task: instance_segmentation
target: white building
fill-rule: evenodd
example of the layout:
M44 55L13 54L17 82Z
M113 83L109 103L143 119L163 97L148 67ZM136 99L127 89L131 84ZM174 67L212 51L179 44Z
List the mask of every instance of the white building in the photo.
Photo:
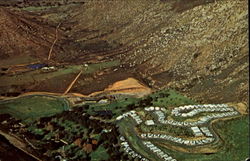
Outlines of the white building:
M149 125L154 125L155 124L153 120L147 120L146 119L145 124L151 126Z
M159 111L160 109L160 107L155 107L155 110Z
M196 126L190 128L192 129L195 136L203 136L202 131L201 133L200 129Z
M117 117L116 120L120 120L124 117L121 115Z

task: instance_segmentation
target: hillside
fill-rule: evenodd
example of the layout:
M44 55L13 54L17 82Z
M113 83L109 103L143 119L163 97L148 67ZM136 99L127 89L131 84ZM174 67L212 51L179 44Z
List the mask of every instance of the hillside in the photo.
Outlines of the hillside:
M125 161L129 160L156 161L164 160L173 161L240 161L248 158L249 144L248 90L249 86L248 6L248 0L7 0L0 0L0 161L20 159L18 160L75 161L81 160L94 161Z
M214 1L194 0L190 2L183 0L174 1L130 0L125 2L120 0L112 1L107 0L97 1L78 1L74 3L70 1L63 3L56 1L52 4L44 0L39 4L29 0L31 7L19 6L19 12L16 16L3 8L1 12L4 23L1 36L13 38L10 40L1 38L0 46L5 46L2 56L24 54L46 57L54 37L56 24L62 23L60 27L60 38L55 46L55 54L53 54L53 60L63 63L77 64L86 62L95 63L102 61L120 60L120 65L117 72L110 71L96 77L91 75L84 79L96 78L101 80L108 77L116 77L116 73L127 73L127 78L133 75L147 82L148 86L157 89L169 87L177 90L204 102L247 101L248 49L247 0L226 0ZM48 24L46 25L32 21L24 16L19 16L21 14L34 15ZM80 83L74 91L82 93L82 89L86 88L86 84ZM22 31L16 30L21 25ZM6 32L7 25L11 31ZM111 85L114 81L108 81ZM103 88L91 91L103 90Z
M4 8L0 8L0 54L1 59L14 59L15 57L19 57L26 56L24 57L43 58L47 58L49 50L55 38L55 27L49 25L43 20L37 16L28 14L24 12L10 10ZM56 46L55 48L55 52L59 52L61 49Z
M146 1L137 0L133 1L90 1L80 6L76 6L73 12L68 13L69 19L68 24L71 28L67 32L69 36L75 39L75 41L80 47L76 55L80 56L76 61L80 60L113 58L122 60L123 70L131 69L145 79L149 81L151 86L158 89L168 87L174 88L202 100L219 102L222 101L235 101L247 99L248 50L247 40L248 27L247 20L248 16L247 11L247 0L242 0L198 1L187 2L183 0L175 1L156 1L148 0Z

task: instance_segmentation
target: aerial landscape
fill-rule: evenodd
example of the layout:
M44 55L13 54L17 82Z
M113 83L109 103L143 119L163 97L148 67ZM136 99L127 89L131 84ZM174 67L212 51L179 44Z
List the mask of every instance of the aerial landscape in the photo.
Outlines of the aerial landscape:
M0 161L148 161L246 161L249 157L249 90L248 1L244 0L0 0Z

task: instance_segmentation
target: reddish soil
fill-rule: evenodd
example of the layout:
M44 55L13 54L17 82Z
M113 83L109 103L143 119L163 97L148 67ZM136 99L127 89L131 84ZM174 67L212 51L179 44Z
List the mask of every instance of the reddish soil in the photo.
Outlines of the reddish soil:
M109 71L105 72L101 75L98 74L101 74L97 72L93 74L89 75L85 75L85 74L81 75L72 88L69 92L70 93L80 93L86 95L90 94L94 92L102 91L110 85L118 81L126 79L130 77L133 77L141 81L140 76L132 73L134 72L131 71L122 69L124 70L118 70L114 72ZM26 92L32 92L36 91L51 92L61 93L65 92L65 91L69 85L76 76L76 74L67 74L69 75L65 75L58 77L57 77L44 81L38 82L38 84L31 86L26 89Z
M246 1L226 1L202 0L175 0L147 1L137 0L129 2L104 0L100 1L87 1L69 0L65 1L55 0L30 0L24 1L14 0L10 3L0 0L0 6L10 6L0 8L0 63L7 59L11 60L19 56L26 56L43 60L48 57L49 50L55 38L55 29L58 24L62 23L59 30L59 38L55 45L52 55L52 60L58 63L83 64L87 62L97 63L101 60L110 60L119 59L122 65L126 65L133 68L133 72L123 69L119 71L112 71L97 75L82 75L73 87L70 92L74 92L86 94L104 90L107 86L117 81L132 77L141 79L150 80L147 84L156 89L165 88L172 88L185 93L198 100L208 102L212 101L225 102L231 100L238 101L247 100L247 81L245 74L248 70L248 63L244 57L248 57L247 36L247 14ZM19 93L31 91L64 92L74 77L74 75L69 75L65 77L60 77L25 85L9 87L3 86L0 92L4 97L6 93ZM228 77L219 78L220 74ZM239 63L240 58L245 59ZM231 39L223 39L228 36ZM226 73L229 69L231 74ZM27 9L28 5L32 7ZM15 61L14 65L19 63Z
M127 79L115 82L114 84L108 86L104 91L97 92L90 94L94 96L102 93L111 94L111 95L119 93L120 94L130 94L134 95L138 97L142 97L151 93L152 92L150 88L147 87L143 84L137 80L133 78L127 78Z
M44 24L42 24L41 19L31 15L28 15L23 12L14 12L8 9L0 8L0 22L1 26L0 27L0 55L1 59L7 58L11 58L12 56L23 55L31 55L37 57L46 58L48 54L49 49L54 39L54 28ZM58 50L56 48L56 53Z
M59 77L54 77L54 78L43 81L38 82L34 85L29 87L27 90L29 92L41 91L45 92L49 92L64 93L67 88L74 78L75 78L76 74L66 74L68 75L57 76Z
M133 77L137 79L141 80L139 75L133 73L132 71L128 70L121 69L114 72L108 71L110 72L105 73L102 75L97 76L97 75L92 76L82 85L79 83L81 82L80 79L84 80L85 79L86 81L86 76L82 75L71 90L71 92L76 92L84 94L87 94L85 95L95 92L102 91L110 85L118 81L120 81L126 79L130 77Z

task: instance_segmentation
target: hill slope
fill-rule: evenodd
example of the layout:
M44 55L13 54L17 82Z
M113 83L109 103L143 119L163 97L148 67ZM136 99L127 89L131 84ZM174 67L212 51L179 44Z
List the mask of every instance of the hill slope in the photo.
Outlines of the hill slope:
M248 73L248 47L247 43L248 25L247 21L248 17L246 0L222 0L218 1L210 0L194 0L190 1L184 0L171 1L159 0L129 0L125 2L121 0L111 1L107 0L97 1L94 0L72 5L62 5L50 7L44 6L47 9L33 8L31 14L37 13L49 22L62 23L61 31L60 33L61 37L54 48L60 54L54 54L53 59L62 62L67 62L72 64L98 61L119 59L121 63L120 67L117 72L108 72L106 76L110 77L118 72L122 73L125 72L132 73L148 82L148 85L156 89L167 87L174 88L191 96L199 100L207 102L219 102L246 101L247 97L248 81L247 77ZM6 21L2 17L10 17L13 15L3 9L0 13L8 16L1 16L1 21L4 22L0 45L3 55L10 55L16 53L24 53L36 55L46 55L53 40L54 28L46 26L39 25L34 21L23 20L20 16L16 15ZM19 32L15 32L18 27L13 24L21 24L22 30ZM3 37L12 37L11 41ZM33 35L39 35L38 38ZM105 77L105 74L99 77ZM35 34L30 31L34 30Z
M133 68L135 72L140 74L142 77L151 81L151 85L156 88L171 87L197 96L212 101L246 100L247 93L248 53L247 36L248 30L247 17L247 0L238 0L234 1L230 0L212 1L195 1L187 2L183 0L177 1L156 1L148 0L146 1L136 0L123 2L121 1L91 1L77 8L74 12L70 14L72 29L68 32L70 36L74 37L81 47L82 52L78 52L83 60L92 56L93 60L97 55L106 58L109 56L121 59L125 67Z
M51 27L41 22L41 19L37 18L33 15L29 15L22 12L15 12L8 9L0 8L0 25L1 23L0 30L0 58L5 59L10 57L21 56L28 56L26 55L37 57L47 57L49 49L51 45L55 38L55 28L51 26Z

